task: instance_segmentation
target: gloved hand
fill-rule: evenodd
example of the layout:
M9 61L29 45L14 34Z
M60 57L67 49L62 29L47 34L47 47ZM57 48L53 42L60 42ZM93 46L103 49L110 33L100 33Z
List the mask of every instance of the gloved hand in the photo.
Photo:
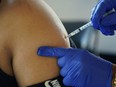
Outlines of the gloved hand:
M64 85L68 86L79 87L111 87L112 68L112 64L109 62L102 59L101 58L94 55L85 50L80 49L66 48L68 49L64 48L58 48L43 46L45 47L40 47L38 51L38 55L43 56L53 57L57 57L58 59L58 64L61 68L60 74L64 77L63 81Z
M111 10L114 9L116 9L116 0L100 0L99 2L94 8L92 12L91 20L94 28L98 29L105 35L114 35L114 30L116 30L116 12L113 12L109 15L104 17L104 13L105 14Z

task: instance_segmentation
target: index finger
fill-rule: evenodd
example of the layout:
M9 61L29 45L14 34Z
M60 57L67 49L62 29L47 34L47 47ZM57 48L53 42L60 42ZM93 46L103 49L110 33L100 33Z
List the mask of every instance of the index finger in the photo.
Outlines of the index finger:
M40 56L55 57L57 57L58 58L63 56L69 51L67 49L69 48L65 48L53 47L47 46L43 46L39 48L37 54Z

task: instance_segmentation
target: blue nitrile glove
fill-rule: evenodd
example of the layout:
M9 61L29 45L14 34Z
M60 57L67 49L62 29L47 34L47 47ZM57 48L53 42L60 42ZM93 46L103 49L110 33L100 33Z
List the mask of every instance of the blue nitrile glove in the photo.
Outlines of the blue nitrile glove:
M61 68L60 74L64 77L63 81L64 85L68 86L81 87L111 87L112 70L112 65L111 63L96 56L91 53L88 52L88 51L80 49L66 48L59 48L43 46L38 49L38 55L43 56L53 57L57 57L58 59L58 64Z
M91 20L94 28L98 29L105 35L114 35L114 30L116 30L116 12L113 12L107 16L104 17L104 13L105 14L113 9L116 9L116 0L100 0L99 2L94 8L92 12Z

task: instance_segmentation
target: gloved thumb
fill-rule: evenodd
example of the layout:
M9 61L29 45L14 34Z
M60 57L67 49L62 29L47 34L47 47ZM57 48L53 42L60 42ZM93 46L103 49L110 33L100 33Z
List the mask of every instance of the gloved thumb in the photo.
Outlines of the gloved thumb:
M114 12L108 15L102 19L101 24L104 26L109 26L116 25L116 12Z
M39 48L37 53L39 56L43 56L54 57L60 57L64 56L67 52L67 49L65 48L60 48L47 46L43 46Z

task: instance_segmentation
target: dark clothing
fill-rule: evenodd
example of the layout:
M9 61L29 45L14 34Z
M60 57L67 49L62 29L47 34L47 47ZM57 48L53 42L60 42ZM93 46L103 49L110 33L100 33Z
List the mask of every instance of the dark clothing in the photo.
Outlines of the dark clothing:
M58 76L58 77L51 79L48 80L41 83L35 84L36 85L26 86L29 87L68 87L70 86L65 86L63 83L63 77L62 76Z
M5 73L0 69L0 87L18 87L16 80L14 77L10 76Z

